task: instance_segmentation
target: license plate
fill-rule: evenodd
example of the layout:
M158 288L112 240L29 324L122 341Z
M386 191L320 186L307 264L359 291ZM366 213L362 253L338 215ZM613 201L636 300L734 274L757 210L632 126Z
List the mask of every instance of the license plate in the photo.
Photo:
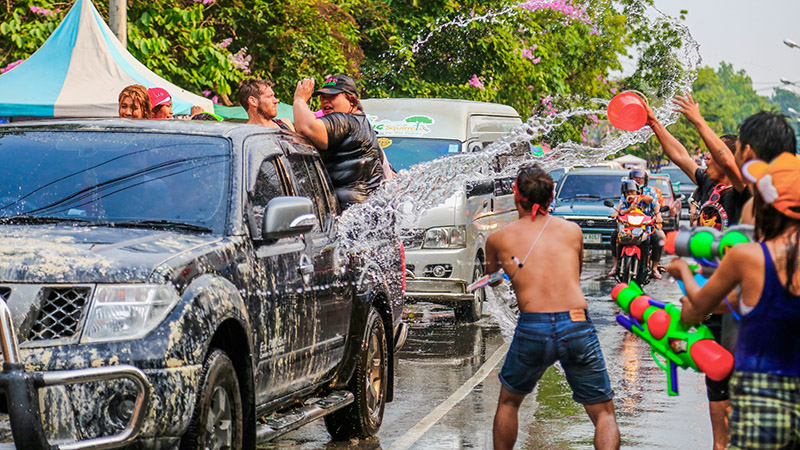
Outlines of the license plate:
M600 234L584 234L583 237L583 242L586 244L598 244L602 243L602 235Z

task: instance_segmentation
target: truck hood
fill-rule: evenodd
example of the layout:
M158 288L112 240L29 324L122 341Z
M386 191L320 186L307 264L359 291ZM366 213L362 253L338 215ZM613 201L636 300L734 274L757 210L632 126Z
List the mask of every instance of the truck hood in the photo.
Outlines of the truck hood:
M562 204L555 206L553 215L568 216L578 215L583 216L597 216L608 217L613 211L613 209L606 206L601 203L592 203L576 202L574 203Z
M104 227L20 225L20 226L0 226L0 283L123 283L151 281L151 276L157 267L172 257L184 251L220 240L219 236L193 234L164 230L111 228Z
M415 222L413 214L405 214L404 219L401 223L402 228L409 228L425 229L433 227L444 226L463 225L464 219L458 220L459 215L463 216L465 207L465 195L462 191L446 199L443 203L426 210L422 213ZM407 213L411 213L412 205L410 202L401 205L400 210Z

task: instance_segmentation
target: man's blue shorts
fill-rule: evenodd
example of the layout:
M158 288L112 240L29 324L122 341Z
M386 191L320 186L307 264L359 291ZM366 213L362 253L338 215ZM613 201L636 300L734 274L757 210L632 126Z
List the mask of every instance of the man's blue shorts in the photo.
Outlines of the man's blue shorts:
M596 332L587 312L584 310L586 320L573 322L569 312L547 313L520 313L515 333L500 374L500 380L503 386L511 392L520 395L530 394L548 367L559 360L565 372L567 380L573 391L573 399L580 404L595 404L611 400L614 396L607 373L604 360Z

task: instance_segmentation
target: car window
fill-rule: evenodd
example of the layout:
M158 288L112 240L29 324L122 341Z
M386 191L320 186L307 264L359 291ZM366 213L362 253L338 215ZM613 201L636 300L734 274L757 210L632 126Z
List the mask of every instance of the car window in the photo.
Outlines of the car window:
M651 178L649 184L659 189L664 197L672 198L672 193L670 180L662 178Z
M296 194L300 196L304 196L309 198L313 201L318 219L318 226L322 229L327 230L331 216L322 184L313 162L308 156L295 154L288 157L293 172L295 176L296 188Z
M323 186L329 212L334 215L339 213L339 207L338 200L333 189L332 182L327 171L324 167L320 159L312 158L313 164Z
M662 168L659 172L670 176L672 182L679 182L682 184L694 185L689 176L684 173L680 168L674 167L667 168Z
M600 199L614 199L620 197L621 175L583 175L568 173L561 181L558 195L558 199L563 200L577 198Z
M270 200L279 196L288 195L282 180L283 168L276 156L263 161L260 165L253 188L252 195L252 202L254 221L251 225L255 237L261 236L264 214L266 207Z

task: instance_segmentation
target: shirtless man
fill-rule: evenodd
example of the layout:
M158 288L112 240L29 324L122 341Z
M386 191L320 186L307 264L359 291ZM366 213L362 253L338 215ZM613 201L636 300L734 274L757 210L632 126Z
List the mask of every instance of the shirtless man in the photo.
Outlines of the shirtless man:
M518 410L525 396L531 393L546 369L559 360L573 391L573 399L583 405L595 427L594 446L599 449L619 449L620 438L612 400L613 396L596 332L587 312L587 304L579 284L583 255L582 232L577 224L547 215L547 208L552 198L553 182L549 174L536 165L520 169L515 185L515 203L520 219L488 237L486 248L487 273L494 273L502 268L511 279L521 313L515 334L500 374L501 388L493 431L495 449L512 449L518 434Z

